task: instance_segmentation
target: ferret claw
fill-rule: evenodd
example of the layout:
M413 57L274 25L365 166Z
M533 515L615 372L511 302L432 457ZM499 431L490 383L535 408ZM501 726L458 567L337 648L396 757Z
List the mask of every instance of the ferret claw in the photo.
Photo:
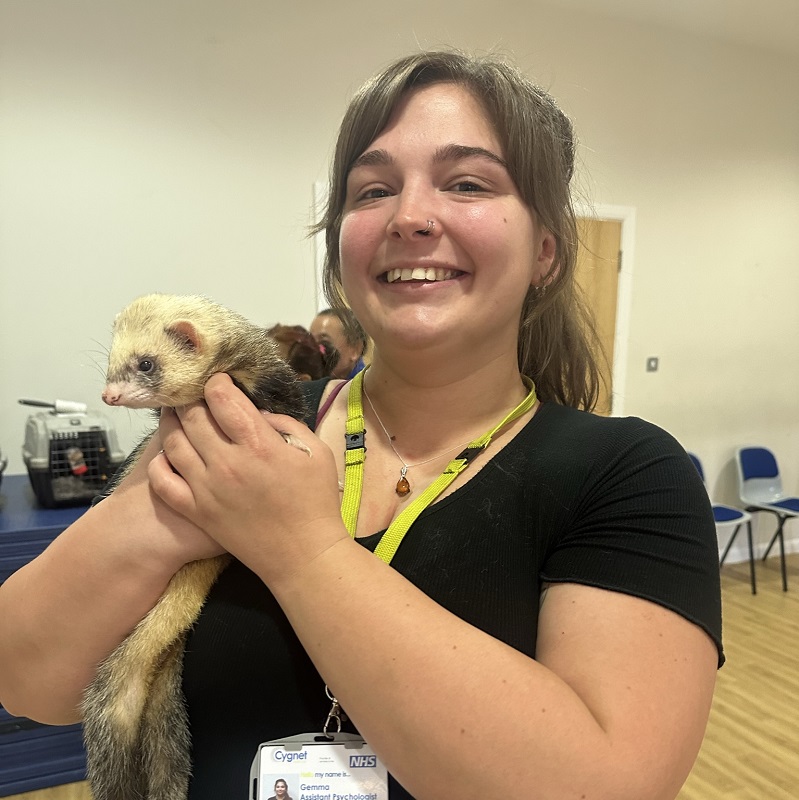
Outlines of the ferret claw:
M312 453L309 447L303 443L300 439L293 435L284 432L280 432L286 442L287 443L303 451L310 457L312 457Z

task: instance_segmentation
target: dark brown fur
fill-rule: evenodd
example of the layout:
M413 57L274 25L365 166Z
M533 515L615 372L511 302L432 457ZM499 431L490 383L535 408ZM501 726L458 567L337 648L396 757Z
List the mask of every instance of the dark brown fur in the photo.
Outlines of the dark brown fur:
M190 736L181 686L183 651L186 635L198 616L210 588L231 558L226 555L188 564L176 573L155 606L101 665L84 698L83 711L88 777L94 800L185 800L190 772ZM131 303L115 320L104 399L105 403L136 408L176 407L201 399L205 382L214 372L227 372L259 408L302 418L305 409L295 373L278 357L276 345L264 331L237 314L200 296L147 295ZM131 456L123 475L131 469L147 440Z

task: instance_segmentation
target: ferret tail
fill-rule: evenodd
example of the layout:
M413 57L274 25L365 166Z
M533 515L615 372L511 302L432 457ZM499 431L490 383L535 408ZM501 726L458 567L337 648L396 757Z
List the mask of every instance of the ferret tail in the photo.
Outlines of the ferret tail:
M142 768L147 782L147 800L186 800L191 766L189 724L182 689L182 667L186 635L184 634L169 647L155 675L142 716L141 735Z
M183 650L186 634L196 619L210 588L231 557L223 556L189 563L176 573L162 596L148 614L99 667L94 680L87 689L83 702L84 738L87 760L87 777L94 800L150 800L185 797L179 794L151 795L147 787L150 763L159 745L152 745L148 740L152 734L167 742L164 730L171 731L172 718L154 722L160 713L161 702L165 703L165 713L176 714L177 727L182 726L184 739L188 737L180 687ZM188 763L188 743L174 745L175 750L183 749ZM183 766L181 774L187 779L189 767Z
M140 743L140 712L147 692L140 675L132 674L127 667L124 641L99 668L95 679L86 691L83 704L83 733L87 762L87 778L94 800L144 800L146 789L142 778Z

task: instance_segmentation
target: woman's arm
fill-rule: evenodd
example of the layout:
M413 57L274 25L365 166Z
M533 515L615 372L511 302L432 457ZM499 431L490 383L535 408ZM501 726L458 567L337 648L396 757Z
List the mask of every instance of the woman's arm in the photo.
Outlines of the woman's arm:
M541 609L537 662L451 615L356 543L343 541L287 580L271 584L301 641L347 713L400 782L417 798L501 796L507 798L658 800L674 798L693 764L704 734L716 673L717 651L707 634L678 615L646 601L620 594L572 584L552 586Z
M79 720L79 705L84 689L92 679L97 665L120 642L155 603L173 574L189 559L221 552L197 528L168 508L149 488L145 467L160 447L155 436L130 474L111 495L83 515L52 542L44 553L11 576L0 588L0 702L11 714L24 715L49 724L65 724Z
M263 417L240 399L225 378L213 379L206 385L207 406L194 406L169 419L163 431L167 455L183 478L171 471L164 458L154 459L149 472L154 489L175 508L203 525L209 534L261 576L278 599L311 658L349 716L400 782L417 798L502 796L507 798L643 800L674 799L697 753L707 720L717 664L716 646L700 628L655 604L618 593L568 584L551 586L542 605L536 662L448 612L347 536L340 519L332 453L299 424L285 418ZM310 446L312 458L286 445L273 427L290 432Z

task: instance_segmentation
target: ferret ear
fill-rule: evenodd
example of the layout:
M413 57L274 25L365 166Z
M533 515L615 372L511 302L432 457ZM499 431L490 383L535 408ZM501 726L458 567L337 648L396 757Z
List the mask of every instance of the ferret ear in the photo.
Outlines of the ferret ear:
M199 351L202 346L202 336L196 327L189 320L178 320L169 324L166 329L167 334L178 340L180 344L190 350Z

